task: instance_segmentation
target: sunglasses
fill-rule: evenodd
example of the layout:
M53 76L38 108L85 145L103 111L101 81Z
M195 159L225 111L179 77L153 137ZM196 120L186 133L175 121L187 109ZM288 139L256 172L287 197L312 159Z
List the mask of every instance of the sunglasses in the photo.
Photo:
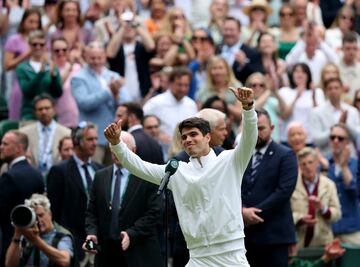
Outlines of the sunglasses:
M331 141L334 141L336 138L339 142L343 142L346 138L347 139L346 137L334 135L331 135L330 138Z
M45 45L45 43L31 43L30 45L33 47L44 47Z
M206 37L201 37L193 36L192 39L192 41L199 41L204 42L208 40L208 38Z
M263 83L254 83L250 84L250 87L255 88L256 87L265 88L265 84Z
M64 49L56 49L52 50L55 52L53 53L59 54L61 52L65 53L69 50L66 48L62 48Z
M292 13L282 12L280 13L280 17L292 17L294 14L291 12Z

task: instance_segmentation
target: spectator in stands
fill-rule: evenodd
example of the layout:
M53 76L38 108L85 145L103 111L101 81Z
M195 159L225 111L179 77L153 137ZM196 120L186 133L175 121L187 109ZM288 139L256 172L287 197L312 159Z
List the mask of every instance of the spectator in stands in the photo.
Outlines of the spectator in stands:
M284 100L279 94L277 88L272 86L268 84L268 81L262 73L256 72L249 76L245 84L245 86L253 89L254 93L254 97L256 101L255 106L256 109L265 109L269 114L274 128L272 132L272 137L277 143L280 139L280 126L279 117L282 117L287 107Z
M2 174L0 178L0 232L2 232L0 262L0 266L4 266L6 249L10 244L13 231L10 220L10 214L12 209L16 206L23 203L25 199L30 197L34 193L44 193L44 183L43 178L39 171L38 171L30 165L25 156L29 144L27 136L21 132L12 130L6 133L2 139L0 147L0 157L2 161L8 163L9 167L8 171Z
M34 211L36 215L36 223L32 226L28 228L21 228L14 226L15 230L11 243L7 251L6 260L6 267L27 266L49 266L53 265L60 266L74 266L77 264L76 259L74 256L74 241L71 233L67 230L52 220L52 214L50 208L50 201L46 196L39 194L33 194L30 199L25 200L25 205ZM24 245L21 238L25 238L25 245Z
M253 0L250 4L243 8L243 12L248 16L250 21L249 25L241 27L242 33L241 40L247 45L254 47L258 47L258 41L259 37L262 32L266 32L268 28L267 21L268 17L272 14L272 9L267 1L263 0Z
M151 71L154 72L160 71L163 67L176 65L175 64L178 56L178 46L173 40L170 33L160 32L154 36L155 42L155 55L151 59L149 62Z
M35 167L45 176L52 166L52 165L56 164L61 160L59 152L57 148L60 141L64 136L68 136L71 134L71 130L58 123L54 119L55 115L54 100L48 95L42 94L35 97L33 110L37 121L21 128L18 130L28 135L29 141L29 151L31 156L32 164Z
M59 142L58 149L61 159L62 160L66 160L70 158L73 154L74 150L74 148L72 140L70 136L64 136Z
M162 149L162 151L164 162L167 162L167 156L169 147L171 140L167 139L169 138L161 132L160 129L161 122L159 118L154 115L146 115L148 116L144 116L142 123L145 133L146 133L155 139L160 145Z
M257 47L262 57L262 62L264 69L264 73L267 78L269 88L276 90L282 87L290 85L289 84L288 78L286 70L286 64L284 60L278 58L277 53L276 41L273 35L267 32L262 32L264 33L260 33L258 40L258 45Z
M356 89L360 89L360 78L358 74L360 71L360 63L357 58L359 51L359 40L358 35L354 32L350 32L345 34L342 40L342 49L343 55L339 64L340 75L342 80L344 84L348 89L345 93L345 99L349 104L353 100Z
M116 111L115 116L115 122L122 121L122 125L123 129L127 129L128 132L131 133L135 140L137 149L136 150L136 154L142 159L152 163L159 164L163 164L163 160L162 151L160 145L150 135L146 134L141 123L143 119L144 115L141 105L135 102L128 102L119 106Z
M166 15L167 10L166 9L166 5L164 0L149 0L150 18L146 19L144 23L147 28L148 32L153 35L155 34L161 29L163 21Z
M111 162L111 155L104 136L102 132L106 125L112 121L117 105L127 101L126 92L121 89L124 83L124 79L117 73L109 70L105 67L106 58L105 49L100 43L94 42L89 44L87 51L88 64L72 78L71 85L72 93L78 105L80 117L79 116L80 121L90 121L97 125L98 135L97 151L95 157L98 162Z
M270 31L275 37L277 41L279 58L284 59L294 46L299 39L300 35L298 28L296 28L295 23L295 10L293 6L284 2L279 11L280 20L280 24L278 28L272 28Z
M297 153L306 146L306 144L307 134L305 129L301 123L297 122L293 122L288 125L287 130L287 137L288 145L291 147L295 154L299 154Z
M320 82L318 86L320 88L324 90L324 87L325 81L329 80L331 78L340 78L340 71L338 65L337 65L333 63L329 63L325 65L321 71Z
M73 234L75 242L75 250L82 267L93 262L94 257L90 257L87 253L85 256L81 247L86 237L85 226L85 213L88 203L95 172L103 166L91 159L95 154L97 139L97 130L95 125L89 122L84 122L72 131L72 138L74 146L74 154L67 160L61 162L51 168L47 179L47 191L49 199L51 203L51 208L53 219L67 229Z
M296 21L296 25L298 28L302 28L307 22L313 22L316 23L314 24L323 28L322 11L319 6L315 1L303 0L294 0L293 3L294 8L295 12Z
M241 116L241 103L237 101L233 93L228 89L230 86L237 87L242 86L236 79L234 75L232 70L228 64L225 59L219 56L213 56L209 61L207 65L206 71L207 75L207 81L205 85L201 88L196 98L200 105L206 101L210 97L216 95L225 100L228 106L229 112L237 119L235 120L240 120Z
M67 127L74 127L78 125L79 119L79 113L77 105L71 91L70 81L75 74L80 71L81 65L75 62L76 60L70 57L70 53L68 44L65 38L60 37L52 40L51 43L52 58L54 62L59 68L62 80L63 93L61 97L57 99L55 107L58 122L63 125Z
M121 25L121 17L125 11L134 13L135 15L136 9L134 1L122 0L114 0L109 3L111 3L111 7L110 11L108 15L96 21L94 27L95 31L95 35L96 41L100 42L106 45L109 43L112 37L117 31Z
M312 22L305 24L303 38L297 42L297 43L286 57L286 63L291 69L295 64L300 62L305 63L309 66L312 74L313 80L315 85L319 84L320 78L320 74L321 70L326 63L338 63L338 57L335 51L325 42L321 38L321 34L319 28Z
M164 19L163 24L161 30L168 34L170 34L174 43L178 48L178 52L177 61L179 65L184 65L189 63L195 56L194 52L190 43L192 32L191 27L189 22L186 18L184 14L182 9L178 7L172 7L167 13Z
M320 148L321 152L327 157L330 153L330 144L329 139L331 126L337 123L344 123L348 128L352 139L357 141L357 137L360 132L360 120L358 112L355 108L341 100L342 88L342 81L338 78L331 78L325 82L324 92L327 98L326 102L314 109L310 117L310 127L313 139L315 145ZM352 155L354 155L354 149L352 149Z
M344 35L355 30L355 17L353 9L349 5L344 5L337 13L335 20L333 23L331 28L326 30L325 35L325 40L328 45L339 55L341 56L343 39ZM356 38L360 38L359 37L355 32Z
M319 161L316 151L312 148L305 147L298 154L298 162L300 170L295 190L291 198L291 205L297 234L298 244L300 248L312 246L323 246L327 243L333 240L333 236L331 224L339 220L341 216L341 210L335 183L325 176L319 173Z
M290 87L284 87L279 90L279 94L286 103L287 107L283 115L284 119L280 133L280 138L281 142L286 142L286 127L291 122L300 122L305 128L309 135L306 142L309 144L313 142L311 134L312 133L310 127L309 118L313 108L324 103L325 100L323 90L317 88L315 89L312 84L312 75L308 66L304 63L298 63L294 65L290 74Z
M130 18L122 17L119 22L120 26L119 30L112 36L106 50L107 57L110 65L110 69L120 74L125 80L125 84L124 89L129 96L131 101L136 101L140 102L143 97L147 94L151 85L149 66L149 61L155 48L155 44L153 39L145 27L142 26L136 17Z
M263 67L261 59L261 54L254 49L241 42L241 25L239 21L235 18L231 17L227 17L224 23L223 32L223 44L220 50L221 56L226 60L229 65L233 69L235 76L240 82L244 84L247 78L254 72L263 72Z
M33 101L36 96L42 93L46 93L55 98L62 96L62 85L60 73L58 68L54 62L48 59L48 54L46 50L46 37L44 32L38 30L30 33L28 41L31 48L31 54L28 62L24 62L17 66L16 71L17 78L19 82L20 88L23 94L22 108L21 111L21 118L25 120L30 120L34 119L33 108Z
M343 243L347 243L353 245L360 246L360 215L359 194L357 180L357 160L353 157L350 156L351 152L350 143L351 141L349 132L344 124L336 124L331 127L330 139L332 154L329 160L329 166L328 177L333 180L336 185L338 194L340 201L342 213L342 217L339 221L332 225L333 232Z
M203 28L199 28L194 30L191 42L195 52L195 58L190 62L189 67L192 71L192 80L190 90L188 94L189 97L195 100L195 98L199 90L205 85L207 76L206 70L206 66L209 61L215 54L215 46L213 38L207 30Z
M88 44L95 38L93 38L91 30L83 27L83 20L81 15L80 4L77 0L61 0L58 5L58 9L56 27L56 31L50 35L50 39L57 37L63 37L67 40L69 47L70 53L72 57L76 58L77 63L81 63L82 58L81 58L83 46Z
M194 116L197 111L196 103L191 99L187 95L189 88L192 75L189 69L184 67L176 67L170 75L169 82L170 80L170 88L165 92L152 98L148 101L146 103L143 108L145 115L155 115L161 120L161 131L171 137L173 134L177 123L186 118Z
M15 70L17 66L21 63L25 61L30 57L31 53L31 48L28 43L28 39L29 33L35 30L41 30L41 15L39 10L35 9L27 9L24 13L18 28L18 33L15 34L9 37L5 44L4 49L4 70L8 71ZM9 88L10 92L6 93L9 98L8 106L9 110L9 119L20 119L22 100L22 93L19 86L17 78L14 71L12 77L11 88Z
M229 4L227 0L212 0L210 7L210 12L211 16L208 27L207 28L209 31L214 41L215 45L219 45L222 43L223 39L222 32L222 28L224 24L225 18L227 17L229 10Z

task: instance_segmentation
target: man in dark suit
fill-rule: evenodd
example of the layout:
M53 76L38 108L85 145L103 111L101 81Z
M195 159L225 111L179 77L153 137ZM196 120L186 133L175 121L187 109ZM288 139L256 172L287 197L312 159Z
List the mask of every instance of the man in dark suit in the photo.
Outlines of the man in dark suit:
M28 139L26 135L14 130L5 134L1 142L0 149L0 156L2 161L9 164L9 170L1 175L0 182L0 231L2 232L1 247L2 248L0 262L0 266L4 265L6 250L10 243L13 232L13 228L10 221L10 215L11 211L16 205L23 204L25 199L29 198L34 193L44 193L44 184L42 175L29 164L25 156L28 148Z
M278 144L271 140L271 134L274 127L271 123L269 115L265 110L258 110L258 138L256 146L256 152L250 161L245 173L242 185L242 202L243 206L242 210L245 227L245 244L247 251L247 256L250 266L256 267L271 266L277 267L288 266L288 245L296 242L294 225L290 205L290 199L296 185L298 168L296 158L293 152L288 148Z
M233 17L226 17L223 27L223 44L220 50L221 55L228 63L232 68L236 78L244 84L246 80L252 73L257 72L264 72L261 55L257 50L250 47L240 42L241 30L241 26L240 21Z
M157 187L134 176L126 169L122 167L120 162L113 156L115 164L111 166L96 172L94 182L91 193L89 205L86 215L86 231L88 235L86 239L91 240L101 246L101 250L97 253L96 260L96 266L108 266L155 267L162 266L160 251L160 247L157 236L156 225L159 221L160 213L160 199L156 194ZM126 132L121 132L121 140L134 152L136 148L135 141L132 135ZM82 248L86 249L85 242Z
M122 127L134 136L136 143L137 150L136 153L142 159L149 162L157 164L163 164L163 160L162 151L161 147L157 141L149 135L144 132L141 122L142 122L144 115L143 111L140 105L134 102L129 102L119 106L116 112L114 121L116 122L121 119L122 121Z
M47 191L51 204L51 208L54 220L72 232L75 240L76 250L79 259L84 264L90 259L85 256L81 246L86 237L85 228L85 214L94 175L96 170L100 169L101 165L90 160L95 152L97 141L97 130L95 125L91 123L87 123L83 122L73 131L72 136L74 147L74 155L69 159L53 166L50 170L47 181Z

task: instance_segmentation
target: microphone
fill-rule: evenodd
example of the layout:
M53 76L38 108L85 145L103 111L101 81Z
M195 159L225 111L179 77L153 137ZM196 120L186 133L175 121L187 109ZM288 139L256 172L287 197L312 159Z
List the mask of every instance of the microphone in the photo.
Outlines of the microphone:
M159 188L157 192L157 195L159 195L162 193L164 189L167 185L169 181L170 176L171 176L177 171L179 164L178 160L176 159L171 159L166 166L165 170L165 174L161 181Z

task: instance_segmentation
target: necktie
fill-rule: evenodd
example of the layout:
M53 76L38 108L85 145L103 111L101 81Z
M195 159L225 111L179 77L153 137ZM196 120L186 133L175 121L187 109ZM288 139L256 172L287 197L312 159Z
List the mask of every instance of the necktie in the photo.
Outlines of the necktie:
M122 173L120 169L118 169L115 174L115 182L113 191L113 195L111 203L111 217L110 232L110 236L114 239L116 240L120 238L119 223L119 212L121 199L120 197L121 183L121 179Z
M254 156L254 159L252 164L251 173L251 180L250 180L252 184L255 180L255 177L258 171L258 168L261 162L263 156L261 152L257 151Z
M87 185L87 190L89 195L90 195L92 183L92 178L89 172L87 166L90 164L86 163L82 165L83 169L84 169Z

